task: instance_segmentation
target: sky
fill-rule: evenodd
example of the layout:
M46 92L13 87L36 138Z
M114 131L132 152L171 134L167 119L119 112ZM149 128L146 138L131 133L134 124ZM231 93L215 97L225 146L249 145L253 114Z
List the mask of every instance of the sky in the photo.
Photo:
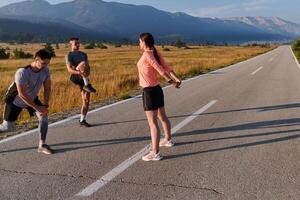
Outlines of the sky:
M274 16L282 18L286 20L300 24L300 14L299 10L300 6L300 0L114 0L112 1L123 3L139 5L149 5L161 10L172 12L184 12L191 15L199 17L210 17L225 18L230 17L253 16L258 16L269 17ZM24 0L0 0L0 6L3 6L12 3L23 1ZM49 3L54 4L73 0L48 0ZM112 0L110 0L103 0L108 2Z

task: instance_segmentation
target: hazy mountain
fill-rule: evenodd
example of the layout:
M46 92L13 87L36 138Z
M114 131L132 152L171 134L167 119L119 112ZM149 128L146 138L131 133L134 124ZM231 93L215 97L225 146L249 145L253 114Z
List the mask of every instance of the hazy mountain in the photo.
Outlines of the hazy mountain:
M23 19L28 21L41 23L49 22L59 23L68 27L83 27L90 30L96 34L102 33L108 35L115 35L122 38L126 37L132 40L137 40L138 35L142 32L152 32L158 39L165 40L175 40L180 37L180 38L190 42L203 42L207 41L220 42L239 42L263 40L282 40L289 39L293 36L270 31L239 21L193 17L183 13L171 13L162 11L149 6L140 6L111 2L106 2L99 0L76 0L72 2L68 2L52 5L44 0L32 0L11 4L0 8L0 17Z
M67 27L61 24L53 22L44 22L34 23L20 20L12 19L0 19L0 41L13 41L15 40L25 42L37 42L58 41L56 42L62 41L66 41L70 37L74 36L78 36L84 39L89 39L100 40L104 38L108 40L112 38L112 37L92 32L88 29L72 27Z
M277 34L285 35L289 35L293 37L295 36L299 36L300 34L300 25L295 23L290 22L277 17L238 17L234 18L231 18L228 20L239 21L258 28L262 30Z

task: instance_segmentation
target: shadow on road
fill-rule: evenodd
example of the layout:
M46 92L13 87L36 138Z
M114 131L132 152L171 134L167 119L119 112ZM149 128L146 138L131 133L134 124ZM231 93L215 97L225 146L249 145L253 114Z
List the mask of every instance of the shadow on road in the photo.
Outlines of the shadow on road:
M236 112L249 111L253 110L257 110L257 112L262 112L278 110L287 109L299 108L300 107L300 103L295 103L291 104L286 104L270 106L256 107L251 108L247 108L231 110L222 111L212 112L203 113L202 115L220 114L225 113Z
M234 145L226 147L216 148L207 150L192 152L181 154L174 155L168 156L164 156L164 159L171 159L178 158L182 157L195 155L199 154L215 152L220 151L228 150L232 149L250 147L260 145L268 144L273 143L285 141L293 139L297 139L300 138L300 134L296 134L298 135L294 135L283 137L266 140L255 142L247 143L238 145ZM300 129L296 130L287 131L284 133L291 132L298 132L299 130ZM193 141L192 143L197 143L197 141ZM270 135L270 133L267 134ZM264 134L259 134L262 135Z
M240 124L232 126L222 127L216 128L204 129L188 132L180 132L173 135L176 137L189 136L205 134L216 133L222 133L227 132L231 133L246 130L251 130L271 128L285 127L296 126L300 125L300 118L295 118L291 119L287 119L266 121L250 123ZM62 153L76 150L96 147L110 145L139 142L150 140L150 136L143 136L141 137L136 137L113 139L102 140L82 141L78 141L59 143L50 145L55 149L56 153ZM225 137L215 138L204 140L193 141L182 143L177 143L178 146L183 145L187 145L197 143L215 141L231 139L248 138L263 136L283 134L290 133L300 132L300 129L296 129L292 130L287 130L259 133L243 135ZM244 147L252 146L277 142L298 138L300 135L294 135L285 137L268 140L245 144L238 145L227 147L196 152L172 156L167 158L172 158L191 155L202 153L206 153L211 152ZM7 153L14 152L32 150L37 148L35 147L29 147L27 148L22 148L0 151L0 153ZM71 147L64 147L69 146Z

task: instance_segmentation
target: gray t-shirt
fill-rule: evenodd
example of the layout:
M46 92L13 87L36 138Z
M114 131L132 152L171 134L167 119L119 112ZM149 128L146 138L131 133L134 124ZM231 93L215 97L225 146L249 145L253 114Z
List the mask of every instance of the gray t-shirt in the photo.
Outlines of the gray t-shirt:
M69 52L66 56L66 64L71 64L72 68L75 69L76 69L77 66L83 61L87 61L88 58L86 53L84 53L80 51L75 51L77 52Z
M34 72L29 65L25 68L22 68L18 69L15 75L15 82L18 84L23 85L27 85L26 92L26 93L32 101L33 100L37 97L40 90L44 82L51 79L50 76L50 72L48 67L44 68L38 72ZM14 106L15 105L22 108L28 107L28 105L17 95L13 102Z

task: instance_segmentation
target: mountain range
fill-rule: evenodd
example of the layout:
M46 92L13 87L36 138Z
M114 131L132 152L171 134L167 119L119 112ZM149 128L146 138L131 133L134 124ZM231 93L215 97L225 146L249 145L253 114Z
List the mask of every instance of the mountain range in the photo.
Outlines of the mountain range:
M162 11L150 6L142 6L125 4L114 2L105 2L101 0L77 0L53 5L44 0L30 0L11 4L0 8L0 39L2 41L1 35L28 34L36 38L49 37L65 39L71 35L92 40L113 40L120 41L125 38L129 40L136 41L141 32L152 32L160 42L170 42L175 41L179 38L187 42L200 43L208 42L221 43L237 43L253 41L286 41L291 40L300 35L300 25L286 21L277 17L269 18L258 17L256 18L248 17L224 19L210 18L202 18L191 16L181 12L173 13Z

